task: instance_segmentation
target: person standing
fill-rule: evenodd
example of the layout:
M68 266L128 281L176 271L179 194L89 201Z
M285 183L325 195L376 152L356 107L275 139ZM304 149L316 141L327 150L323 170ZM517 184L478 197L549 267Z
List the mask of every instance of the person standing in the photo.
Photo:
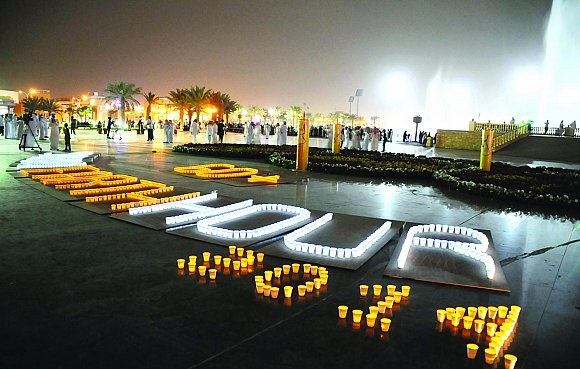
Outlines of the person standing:
M248 144L248 145L252 143L253 133L254 123L252 122L248 123L247 121L246 123L246 127L245 131L246 135L246 144Z
M194 119L190 127L190 133L192 137L192 142L193 144L197 144L197 136L199 132L200 128L199 123L197 119Z
M64 151L66 152L70 152L72 151L71 146L71 138L70 131L68 127L68 123L65 123L64 126L64 135L65 147Z
M280 145L286 145L287 143L287 125L286 121L284 121L280 128Z
M55 114L52 114L49 125L50 129L50 149L58 151L59 149L59 123L55 116Z
M76 119L72 118L74 119L71 119L71 123L70 130L72 134L76 135L76 131L77 123Z
M219 122L217 126L217 131L218 139L219 139L218 143L222 144L225 133L225 125L223 120Z
M546 120L544 128L544 135L546 135L548 131L549 125L549 120Z
M176 133L175 128L175 123L172 121L174 120L169 120L168 137L168 143L173 143L174 137L174 133Z
M170 125L169 120L166 119L164 122L163 127L164 135L164 139L163 143L169 143L169 132L171 128Z
M107 139L111 139L110 134L111 128L113 124L111 117L108 117L107 123L106 126L106 133Z
M148 137L147 141L153 141L154 139L153 133L154 131L154 124L151 118L151 116L148 116L146 123L146 130L147 128Z
M266 123L265 126L265 137L267 141L269 139L271 126L269 123Z

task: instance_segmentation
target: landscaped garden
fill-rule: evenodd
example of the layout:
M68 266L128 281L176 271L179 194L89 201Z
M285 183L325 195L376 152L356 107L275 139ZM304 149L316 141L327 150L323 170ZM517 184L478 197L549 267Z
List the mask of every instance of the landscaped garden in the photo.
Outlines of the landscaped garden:
M470 160L427 157L396 153L386 153L351 150L344 150L339 154L334 154L326 149L310 148L308 171L378 178L387 180L408 179L419 179L461 192L497 199L540 205L556 205L560 208L577 209L580 204L580 171L542 167L515 166L503 163L493 163L491 172L480 171L478 161ZM262 159L271 164L285 168L294 169L296 165L296 146L245 145L225 144L220 145L186 144L174 146L174 151L193 155L208 156L222 158L251 159Z

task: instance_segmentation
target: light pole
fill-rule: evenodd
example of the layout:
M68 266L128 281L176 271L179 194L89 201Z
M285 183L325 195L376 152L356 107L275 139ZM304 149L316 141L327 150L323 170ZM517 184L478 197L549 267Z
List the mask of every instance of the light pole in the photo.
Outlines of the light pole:
M363 89L357 89L355 95L357 98L357 109L356 114L358 118L359 115L359 97L362 96L363 92Z
M350 96L348 101L349 103L349 115L353 114L352 113L352 102L354 102L354 96Z

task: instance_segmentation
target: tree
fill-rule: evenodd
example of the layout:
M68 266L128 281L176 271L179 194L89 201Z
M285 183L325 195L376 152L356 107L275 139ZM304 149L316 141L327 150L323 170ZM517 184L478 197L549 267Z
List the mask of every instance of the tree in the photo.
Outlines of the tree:
M135 104L139 105L140 103L133 97L142 93L140 88L135 86L135 84L122 81L117 82L109 83L104 90L108 94L105 98L107 102L114 102L115 105L119 107L121 114L121 125L124 126L125 124L125 108L133 109Z
M196 112L196 119L199 121L201 111L205 105L207 105L210 99L212 93L212 89L207 89L203 86L192 86L187 92L190 104L190 110L188 110L188 116L190 123L193 115L189 112Z
M88 121L87 120L87 116L91 116L92 117L94 111L92 106L83 106L79 108L78 109L77 111L80 116L84 116L84 122Z
M142 95L147 103L146 112L146 120L151 114L151 106L156 103L161 99L158 97L150 91L149 93L143 94Z
M184 111L188 109L190 105L187 92L185 89L181 89L177 89L169 92L168 98L173 106L179 111L179 121L181 122L183 121Z
M230 103L231 99L229 95L221 92L217 91L210 94L210 103L217 109L216 116L216 120L224 119L223 118L226 106Z
M62 106L55 100L57 99L51 99L41 98L41 102L40 109L47 112L49 116L54 113L58 113L62 112Z
M298 106L291 106L288 108L288 112L292 117L292 125L295 126L295 122L297 116L298 117L302 111L302 107Z
M373 122L373 126L377 125L376 124L375 121L381 117L377 116L371 116L370 118L372 121Z
M78 109L76 109L73 105L69 105L65 110L68 115L72 123L72 119L74 118L74 115L78 113Z
M226 117L226 124L229 124L229 117L231 113L233 113L238 109L239 105L236 101L231 100L227 100L225 105L224 108L224 113Z
M25 109L31 113L35 112L41 109L42 103L42 98L35 96L30 96L22 100L22 105Z

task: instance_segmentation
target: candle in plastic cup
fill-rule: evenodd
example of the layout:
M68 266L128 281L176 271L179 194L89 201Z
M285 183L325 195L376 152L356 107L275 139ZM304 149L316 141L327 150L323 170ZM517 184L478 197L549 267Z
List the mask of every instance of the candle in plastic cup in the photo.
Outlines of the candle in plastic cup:
M324 272L327 271L327 268L323 266L319 266L318 269L319 274L320 272Z
M264 253L256 253L256 259L258 263L262 263L264 259Z
M203 258L204 262L209 262L210 260L210 256L211 256L210 252L203 252Z
M242 268L247 268L248 264L248 262L247 258L241 258L240 263Z
M505 369L514 369L516 364L517 358L515 355L509 354L505 354L504 357L504 363Z
M235 260L231 263L233 264L233 269L235 270L239 270L240 268L240 264L241 264L239 260Z
M271 281L273 273L273 272L268 270L264 272L264 276L266 281Z
M209 276L209 277L211 280L215 280L217 275L217 269L210 269L208 270Z
M373 285L373 292L374 296L380 296L382 291L382 285L378 284L374 284L376 285Z
M493 348L496 353L496 357L498 355L500 350L502 346L498 343L493 341L489 343L489 348Z
M497 328L497 324L490 322L489 321L486 325L487 333L488 336L493 337Z
M394 297L390 296L387 296L385 299L386 305L387 303L387 308L391 309L393 306L394 301Z
M313 264L310 268L310 274L314 276L316 276L318 273L318 266L314 265Z
M370 306L369 309L369 313L372 314L376 315L378 314L378 310L379 310L378 306Z
M374 327L376 321L377 315L373 314L366 314L366 319L367 327L372 328Z
M282 268L280 267L275 267L274 270L274 275L276 278L280 278L282 273Z
M188 263L188 272L193 273L195 272L196 265L195 263L191 264L193 263Z
M493 364L493 363L495 360L496 356L496 352L494 349L490 348L487 348L484 350L485 354L485 360L486 364Z
M367 296L369 286L364 284L362 284L359 286L360 296Z
M468 316L469 316L475 319L477 314L477 307L468 307L467 310Z
M201 276L205 276L206 270L206 266L200 265L198 268L199 275Z
M298 263L293 263L292 266L292 272L295 273L299 273L300 267L301 265Z
M236 252L237 252L237 256L241 258L242 256L243 258L244 252L244 248L242 247L237 247Z
M467 357L470 359L475 359L477 354L478 349L478 345L473 343L468 343L467 346Z
M292 286L284 286L284 296L287 298L291 298L292 294L293 288Z
M381 331L384 332L388 332L390 328L391 323L391 319L387 318L383 318L380 320L381 326Z
M407 285L404 285L401 287L402 291L402 295L403 297L407 297L409 296L411 287Z
M510 313L516 313L518 316L521 311L521 307L517 305L514 305L510 306Z
M469 330L472 328L473 320L474 320L472 317L468 316L464 316L463 319L463 327L465 330Z
M224 268L228 268L230 267L231 259L232 258L223 258L223 260L222 260Z
M253 256L249 256L245 259L247 259L247 262L249 266L253 266L255 261L255 257Z
M234 245L230 245L232 246L228 246L229 251L230 255L234 255L236 252L237 247Z
M387 303L384 301L378 301L377 303L378 307L378 311L379 313L384 314L386 310L387 306Z
M473 321L474 329L478 334L482 332L484 328L485 324L486 323L482 320L480 319L476 319Z
M448 320L452 320L452 318L455 313L455 308L449 307L447 308L446 309L446 319Z
M328 282L328 275L324 276L323 276L319 278L321 283L321 285L326 285Z
M345 319L347 315L348 310L348 306L344 305L340 305L339 307L338 305L338 310L339 318L341 319Z
M315 278L314 281L314 288L318 290L321 288L322 284L322 282L320 278Z
M216 265L220 265L222 260L222 256L220 255L214 255L214 264Z
M283 265L282 270L283 268L283 273L284 275L288 275L289 274L291 269L291 265Z
M303 264L303 270L304 274L310 274L311 266L311 264Z
M436 314L437 320L439 323L443 323L445 321L446 317L446 311L442 309L437 309Z
M495 320L498 312L498 308L494 306L489 306L488 309L488 314L489 318Z
M257 282L256 285L256 292L259 294L263 294L264 288L264 283L260 282Z
M177 259L177 265L179 269L183 269L185 265L185 259Z
M197 256L195 255L190 255L189 258L189 263L191 263L196 264L197 260Z
M314 288L314 282L312 281L308 281L306 282L305 283L306 287L306 291L309 293L313 292Z
M304 285L298 285L297 288L299 297L300 296L305 296L306 292L306 286Z
M393 296L395 291L396 291L396 285L387 285L387 293L389 296Z
M496 330L494 337L493 336L491 340L496 342L502 345L502 347L507 337L506 332L505 332L498 330Z
M462 319L465 314L466 310L466 308L462 307L461 307L456 307L455 310L455 312L461 316Z
M393 298L394 296L394 302L396 303L400 303L402 298L402 292L396 291L395 292Z
M248 258L254 256L254 250L246 250L246 254Z
M267 297L270 296L271 292L271 288L273 288L269 285L266 285L266 283L263 287L263 295Z
M460 326L459 325L461 321L461 316L459 314L455 313L456 314L453 314L451 322L454 327Z
M478 309L478 318L482 320L485 320L487 315L487 307L483 306L479 306Z
M508 311L508 307L506 306L499 306L498 309L498 314L499 318L504 319L506 318Z
M279 287L274 287L276 286L272 287L271 286L270 295L271 297L275 299L278 298L279 291Z
M264 277L260 275L256 275L255 277L254 275L255 282L262 282L263 284L264 280Z
M353 322L354 323L360 323L362 318L363 311L358 309L354 309L356 310L352 310Z

